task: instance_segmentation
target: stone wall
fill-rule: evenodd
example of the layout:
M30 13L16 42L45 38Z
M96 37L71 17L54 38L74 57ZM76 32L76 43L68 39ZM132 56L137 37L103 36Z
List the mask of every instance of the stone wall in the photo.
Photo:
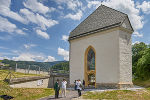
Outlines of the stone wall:
M63 79L67 79L66 80L68 84L67 85L68 88L69 84L69 75L67 74L65 75L58 75L44 76L29 77L19 78L17 78L9 80L8 81L11 87L18 88L53 88L54 86L54 84L58 78L59 80L60 85L61 87L61 83Z
M20 83L10 85L10 87L17 88L48 88L48 86L49 78L45 79L38 79L40 80L31 81Z
M131 38L131 34L124 31L121 31L120 29L119 38L119 42L120 58L120 82L121 84L125 83L125 84L129 83L127 84L132 84L132 54L131 47L132 49L131 45L132 47Z
M40 72L37 70L29 70L29 71L26 69L17 69L16 72L24 73L33 74L39 74L48 75L48 72L40 71Z
M69 75L51 75L50 79L48 85L49 83L48 87L53 88L54 87L54 83L55 83L58 78L59 80L60 85L61 87L61 82L62 82L64 78L67 82L67 87L69 87Z

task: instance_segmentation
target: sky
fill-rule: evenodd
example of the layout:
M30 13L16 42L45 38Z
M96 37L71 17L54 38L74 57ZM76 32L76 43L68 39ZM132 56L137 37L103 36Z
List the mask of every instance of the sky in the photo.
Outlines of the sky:
M150 1L148 0L90 0L0 0L0 59L6 59L18 61L30 61L47 62L69 60L69 46L68 37L70 32L79 24L93 12L98 7L102 4L128 14L129 18L134 29L134 32L132 36L132 44L143 42L150 45Z

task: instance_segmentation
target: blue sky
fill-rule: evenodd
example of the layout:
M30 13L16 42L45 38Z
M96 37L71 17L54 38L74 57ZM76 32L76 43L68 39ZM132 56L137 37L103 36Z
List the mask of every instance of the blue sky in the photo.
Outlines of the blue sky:
M0 0L0 55L0 59L9 59L19 61L34 61L49 62L54 61L69 60L69 44L67 40L70 32L89 15L99 6L102 4L113 8L128 14L129 18L134 29L134 32L132 36L132 41L134 45L134 43L145 42L146 44L150 44L150 0L135 0L137 1L129 0Z

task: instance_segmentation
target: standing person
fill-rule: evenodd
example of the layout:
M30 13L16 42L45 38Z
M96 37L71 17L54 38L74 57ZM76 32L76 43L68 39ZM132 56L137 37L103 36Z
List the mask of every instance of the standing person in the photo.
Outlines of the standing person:
M81 96L82 84L80 80L80 78L77 82L77 84L78 96Z
M62 84L62 98L63 96L66 97L66 87L67 83L65 79L63 79Z
M60 85L59 84L59 79L57 79L56 83L54 85L55 94L55 98L58 98L59 96Z
M85 88L85 81L83 80L82 86L83 84L83 91Z
M76 79L74 83L75 85L74 89L77 90L77 81Z

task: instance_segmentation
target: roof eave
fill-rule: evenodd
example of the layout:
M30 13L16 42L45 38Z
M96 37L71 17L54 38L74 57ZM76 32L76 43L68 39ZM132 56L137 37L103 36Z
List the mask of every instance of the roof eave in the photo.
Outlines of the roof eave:
M121 22L108 26L98 29L94 30L84 33L82 33L82 34L70 37L70 35L68 40L70 43L70 39L71 40L85 36L99 32L104 31L108 29L114 28L120 26L121 24Z

